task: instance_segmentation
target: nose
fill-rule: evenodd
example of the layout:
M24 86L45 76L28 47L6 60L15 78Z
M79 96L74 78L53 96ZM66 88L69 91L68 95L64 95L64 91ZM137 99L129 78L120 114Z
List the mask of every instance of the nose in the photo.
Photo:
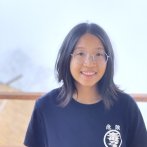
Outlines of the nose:
M96 64L94 55L87 55L87 56L84 61L84 65L87 66L94 66Z

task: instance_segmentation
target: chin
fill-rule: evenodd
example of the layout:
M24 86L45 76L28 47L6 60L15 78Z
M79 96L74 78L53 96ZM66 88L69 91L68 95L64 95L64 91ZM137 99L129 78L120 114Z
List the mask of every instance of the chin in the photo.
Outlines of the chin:
M85 82L81 83L76 84L81 87L90 88L96 87L97 83L92 83Z

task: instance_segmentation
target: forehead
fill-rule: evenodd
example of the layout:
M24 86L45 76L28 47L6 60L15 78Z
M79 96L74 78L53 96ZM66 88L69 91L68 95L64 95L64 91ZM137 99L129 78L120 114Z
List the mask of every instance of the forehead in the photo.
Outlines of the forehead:
M81 49L84 50L82 49L87 50L87 49L94 50L104 50L104 47L100 39L96 36L92 34L88 33L87 33L82 36L80 38L77 43L75 47L76 51L77 49Z

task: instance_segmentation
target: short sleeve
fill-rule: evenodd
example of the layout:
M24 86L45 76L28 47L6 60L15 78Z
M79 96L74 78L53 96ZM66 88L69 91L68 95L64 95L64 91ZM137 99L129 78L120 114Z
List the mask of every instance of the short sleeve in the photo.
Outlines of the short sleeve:
M43 147L45 146L45 142L44 140L45 138L43 128L43 124L39 110L37 104L37 102L36 102L29 124L26 134L24 142L24 146L25 145L28 147Z
M128 107L128 120L129 124L128 135L129 133L128 137L128 141L129 147L147 147L147 133L144 121L142 115L138 106L134 100L132 100L134 99L130 100Z

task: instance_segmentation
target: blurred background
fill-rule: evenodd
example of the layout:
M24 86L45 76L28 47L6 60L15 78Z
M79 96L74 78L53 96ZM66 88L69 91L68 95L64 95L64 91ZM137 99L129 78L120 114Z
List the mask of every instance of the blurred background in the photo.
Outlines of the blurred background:
M59 85L56 81L55 77L54 68L57 53L64 38L71 28L78 23L85 22L93 22L98 24L104 28L108 34L112 42L114 48L116 60L115 61L116 68L115 69L115 81L117 85L127 93L147 93L147 67L146 69L147 61L147 36L146 38L147 30L146 28L147 24L147 4L146 0L125 0L121 1L115 0L67 0L62 1L60 0L0 0L0 91L13 91L36 92L47 92ZM0 100L0 145L4 145L9 144L18 145L22 144L25 132L34 103L34 101L21 101ZM138 102L147 127L147 115L144 113L147 112L147 102ZM23 135L18 133L23 132Z

